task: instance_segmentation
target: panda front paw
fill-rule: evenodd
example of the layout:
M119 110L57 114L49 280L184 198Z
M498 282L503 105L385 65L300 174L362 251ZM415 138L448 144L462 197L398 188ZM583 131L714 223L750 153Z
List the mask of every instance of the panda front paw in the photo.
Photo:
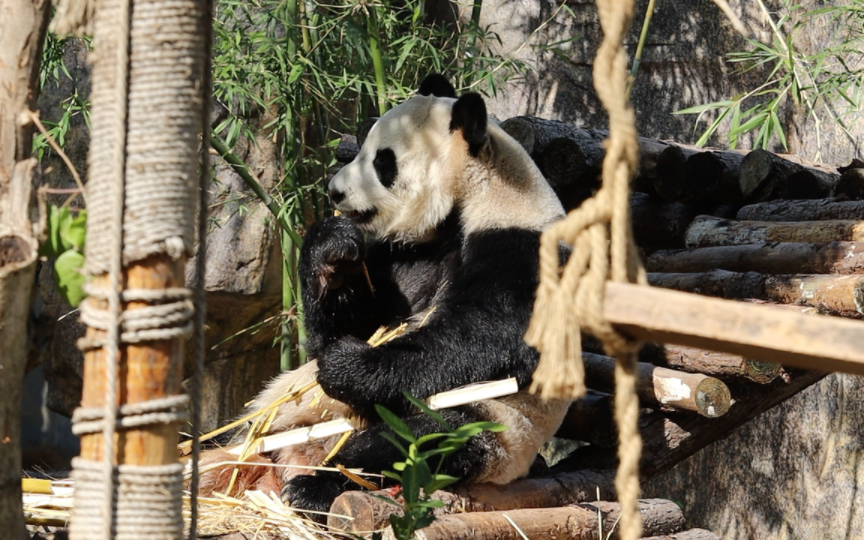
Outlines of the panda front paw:
M333 500L348 489L347 480L344 476L329 473L318 475L303 475L292 478L283 487L281 497L283 502L297 511L310 510L306 517L321 523L326 522L326 516L320 513L329 512Z
M307 232L301 254L301 275L312 277L322 292L326 289L340 289L348 276L361 272L366 254L365 244L363 234L355 224L345 217L332 217L318 221Z
M357 381L367 381L378 378L376 373L370 373L369 366L375 366L375 359L369 358L374 350L368 343L353 336L343 336L325 349L318 360L319 371L317 377L318 382L326 394L330 397L347 404L355 411L363 415L364 409L369 405L367 396L374 396L378 394L368 386L361 388Z

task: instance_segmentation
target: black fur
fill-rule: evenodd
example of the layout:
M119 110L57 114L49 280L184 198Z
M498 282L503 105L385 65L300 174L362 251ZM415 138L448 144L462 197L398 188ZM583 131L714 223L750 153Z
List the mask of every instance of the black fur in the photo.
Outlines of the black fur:
M455 89L446 77L440 74L429 74L422 82L418 91L418 95L429 96L456 98L456 93Z
M467 93L460 97L453 106L450 127L450 131L461 130L464 138L469 145L469 151L473 157L477 157L481 149L488 139L487 126L488 121L485 103L480 95L475 93Z
M360 230L346 217L328 218L310 227L301 253L300 266L310 356L318 359L318 381L327 394L346 403L371 424L367 430L354 434L332 462L373 472L391 468L393 462L401 460L398 451L378 434L384 428L373 407L379 403L405 419L418 436L442 430L430 418L419 415L402 394L404 390L419 398L479 381L516 377L521 388L528 385L538 360L537 352L521 339L530 320L538 270L539 233L517 229L491 230L463 237L456 211L439 228L435 240L421 244L375 242L363 250ZM283 489L283 498L299 509L326 510L334 497L354 485L342 475L321 474L293 479ZM481 470L495 441L489 433L476 437L456 455L448 459L442 472L466 479ZM391 326L432 306L436 308L423 327L374 349L363 341L381 325ZM466 409L445 411L453 427L475 420ZM361 266L364 261L374 288L373 294Z
M373 165L378 176L379 181L384 187L389 189L393 184L398 174L398 169L395 154L393 150L388 148L378 150L373 161Z

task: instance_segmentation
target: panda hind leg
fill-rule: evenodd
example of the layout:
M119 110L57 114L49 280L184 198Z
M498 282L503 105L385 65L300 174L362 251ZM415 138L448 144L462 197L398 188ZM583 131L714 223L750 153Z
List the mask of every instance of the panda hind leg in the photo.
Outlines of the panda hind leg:
M395 435L386 424L379 423L351 436L343 447L331 460L330 464L340 464L349 469L362 469L367 472L379 473L383 470L392 470L392 463L405 460L398 449L380 434L385 431ZM282 499L293 508L311 510L317 512L328 512L334 499L343 492L354 489L360 489L359 485L338 472L318 471L313 475L298 476L287 481L282 492ZM494 434L485 431L470 440L459 450L445 459L438 472L465 480L470 480L480 472L496 452L498 444ZM418 415L403 419L416 437L443 431L443 427L426 415ZM450 426L454 428L480 419L466 409L449 409L440 412ZM311 513L310 519L322 520L325 516ZM428 448L437 445L438 441L430 441ZM437 466L437 457L434 462L429 465L433 468ZM388 484L393 482L385 479Z

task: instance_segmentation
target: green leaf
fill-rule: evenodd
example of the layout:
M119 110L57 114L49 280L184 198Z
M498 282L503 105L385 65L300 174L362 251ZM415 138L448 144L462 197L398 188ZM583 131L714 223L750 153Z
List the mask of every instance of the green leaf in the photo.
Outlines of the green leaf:
M55 269L55 279L59 290L66 300L71 306L76 307L85 296L83 291L84 277L81 271L84 261L84 257L80 252L73 250L68 250L61 254L56 260L54 265Z
M403 394L409 401L434 420L445 429L449 431L452 429L440 413L429 408L426 403L407 392L403 392Z
M50 258L56 258L64 251L60 237L60 233L61 223L65 214L68 214L68 209L59 207L55 205L51 205L49 209L48 221L47 225L48 230L46 242L40 248L40 254Z
M673 112L673 114L679 115L682 114L699 114L719 108L727 108L733 105L734 102L730 100L722 101L699 105Z
M414 443L417 439L406 423L393 413L381 405L376 404L375 409L384 422L398 435L410 443Z
M782 145L784 149L787 149L787 141L783 130L782 125L776 113L776 109L771 109L771 117L775 134Z
M430 482L426 486L424 490L427 495L430 495L436 491L453 484L459 480L460 478L442 474L435 474Z
M61 221L59 230L60 240L64 250L73 249L83 251L86 235L86 226L87 214L86 210L82 210L77 217L72 218L70 212L68 218Z
M395 446L400 452L403 456L407 458L409 454L403 445L391 434L387 432L381 432L380 435L385 439Z

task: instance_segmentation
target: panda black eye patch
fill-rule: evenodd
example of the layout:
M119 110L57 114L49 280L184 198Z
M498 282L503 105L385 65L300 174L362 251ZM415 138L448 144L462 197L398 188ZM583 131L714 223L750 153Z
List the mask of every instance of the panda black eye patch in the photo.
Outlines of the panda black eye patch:
M373 164L380 182L384 187L389 189L393 184L397 176L397 167L395 154L391 148L386 148L377 151Z

